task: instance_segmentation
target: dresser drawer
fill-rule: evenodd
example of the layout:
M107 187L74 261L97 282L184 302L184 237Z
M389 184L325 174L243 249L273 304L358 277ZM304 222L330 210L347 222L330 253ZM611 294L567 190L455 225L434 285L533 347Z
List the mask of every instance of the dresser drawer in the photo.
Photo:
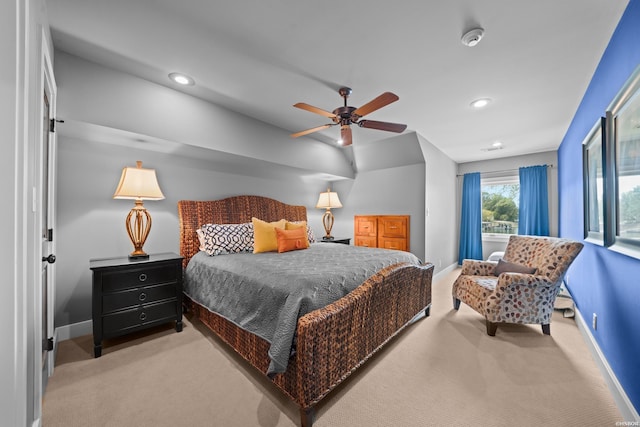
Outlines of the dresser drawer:
M176 318L177 306L176 300L165 301L165 302L150 304L126 310L104 315L102 322L103 332L105 336L111 336L118 335L134 328L155 322L174 320Z
M105 314L115 311L172 298L176 298L176 284L173 283L128 289L116 292L103 294L102 303L102 312Z
M378 235L382 237L393 238L407 238L407 219L403 217L385 217L380 219L378 224L379 230Z
M177 280L178 269L175 264L155 265L148 265L124 270L114 271L106 271L102 273L102 282L103 292L110 292L130 288L134 288L149 285Z
M355 219L355 236L370 236L375 237L377 234L377 221L376 217L356 216Z
M373 248L377 247L377 242L375 237L359 236L355 236L354 241L354 245L357 246L368 247Z
M404 251L408 251L406 239L397 238L393 238L379 237L378 240L378 247L381 248L399 250Z

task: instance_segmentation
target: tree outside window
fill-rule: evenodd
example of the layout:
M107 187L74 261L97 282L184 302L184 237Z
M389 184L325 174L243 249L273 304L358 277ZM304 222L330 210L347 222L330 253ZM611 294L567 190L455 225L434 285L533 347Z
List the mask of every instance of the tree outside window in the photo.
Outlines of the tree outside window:
M516 177L516 182L502 183L483 183L482 188L482 232L489 234L517 234L518 229L519 207L519 184Z

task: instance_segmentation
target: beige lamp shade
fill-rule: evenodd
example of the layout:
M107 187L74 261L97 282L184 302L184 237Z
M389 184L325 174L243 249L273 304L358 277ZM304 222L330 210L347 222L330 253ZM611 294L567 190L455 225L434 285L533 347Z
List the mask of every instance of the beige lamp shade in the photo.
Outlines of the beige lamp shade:
M115 199L161 200L165 198L160 188L157 179L155 169L143 169L141 161L137 161L137 167L127 167L123 168L122 174L117 188L113 197Z
M326 209L325 213L323 215L322 219L325 232L324 240L332 240L331 230L334 223L334 218L330 210L332 208L342 208L342 205L336 192L331 192L329 187L326 192L321 192L319 198L315 208Z
M342 208L342 205L336 192L332 192L328 188L327 191L320 194L318 201L315 208L325 209L338 208Z
M142 168L142 161L137 161L136 167L125 167L122 172L121 178L113 198L116 199L131 199L135 200L135 205L129 213L125 221L125 225L130 239L134 247L134 251L129 256L130 259L145 259L149 257L143 250L143 246L149 234L151 228L152 222L151 216L143 205L143 200L161 200L165 198L158 184L155 170Z

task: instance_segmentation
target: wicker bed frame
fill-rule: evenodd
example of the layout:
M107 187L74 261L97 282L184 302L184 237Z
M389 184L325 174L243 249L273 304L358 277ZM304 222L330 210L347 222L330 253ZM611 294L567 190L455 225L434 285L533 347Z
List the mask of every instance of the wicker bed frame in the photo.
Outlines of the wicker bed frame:
M406 326L423 310L428 317L431 303L432 264L422 265L396 264L378 272L349 294L334 303L305 315L298 320L296 353L292 357L286 372L275 376L271 381L300 406L301 426L310 427L313 422L315 405ZM199 244L195 230L205 223L239 223L250 222L253 216L266 221L276 221L283 218L292 221L307 220L306 207L288 205L272 199L259 196L237 196L215 201L179 201L180 247L184 267L199 250ZM191 311L217 335L252 365L265 374L270 362L267 354L270 344L185 297L186 308Z

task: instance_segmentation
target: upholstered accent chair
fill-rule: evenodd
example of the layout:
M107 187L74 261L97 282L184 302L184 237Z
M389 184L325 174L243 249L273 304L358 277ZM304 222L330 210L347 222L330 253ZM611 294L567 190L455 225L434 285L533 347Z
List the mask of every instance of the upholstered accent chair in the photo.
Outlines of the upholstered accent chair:
M487 334L494 337L499 323L541 324L543 333L550 336L550 323L555 300L560 288L562 280L567 270L582 249L582 243L560 238L512 235L509 240L503 258L497 262L470 260L464 260L460 276L455 281L452 288L454 310L458 310L461 301L485 317Z

